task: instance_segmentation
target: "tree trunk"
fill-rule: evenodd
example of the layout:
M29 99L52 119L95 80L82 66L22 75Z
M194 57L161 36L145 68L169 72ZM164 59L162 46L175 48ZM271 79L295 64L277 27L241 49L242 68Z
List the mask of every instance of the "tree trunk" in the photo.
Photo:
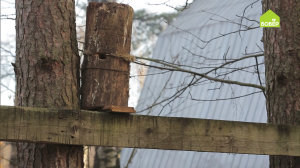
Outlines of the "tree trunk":
M75 13L75 5L74 0L45 0L41 1L27 0L16 0L16 60L15 69L17 86L16 89L16 106L41 107L49 108L72 109L80 109L79 92L79 59L76 36ZM83 167L83 146L60 145L50 144L17 143L18 157L18 167L61 167L65 168L72 167Z
M265 53L266 85L266 92L267 98L266 102L268 115L268 122L277 124L300 125L300 27L299 29L300 23L300 3L292 0L265 0L262 2L263 6L263 13L270 9L278 15L281 21L280 28L264 28L263 33L263 38ZM272 168L287 167L292 168L300 167L300 157L278 156L270 156L270 167ZM288 130L279 130L286 134L289 134Z

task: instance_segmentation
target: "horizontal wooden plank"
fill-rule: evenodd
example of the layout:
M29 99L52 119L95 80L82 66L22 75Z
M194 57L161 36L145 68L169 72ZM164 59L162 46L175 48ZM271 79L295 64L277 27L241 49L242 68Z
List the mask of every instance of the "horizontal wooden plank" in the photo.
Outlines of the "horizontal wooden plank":
M5 141L18 141L42 143L56 143L61 144L107 146L160 149L194 151L232 153L252 154L275 155L281 155L300 156L300 126L276 125L272 124L254 123L199 119L149 116L99 112L91 111L79 111L38 108L17 107L0 106L0 140Z

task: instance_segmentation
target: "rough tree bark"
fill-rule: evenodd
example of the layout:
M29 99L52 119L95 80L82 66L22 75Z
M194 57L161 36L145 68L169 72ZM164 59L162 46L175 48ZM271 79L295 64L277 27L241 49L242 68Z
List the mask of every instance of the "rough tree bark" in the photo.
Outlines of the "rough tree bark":
M30 0L16 0L16 60L15 69L17 86L16 89L16 106L41 107L52 108L75 109L80 109L79 96L79 58L76 38L75 11L75 5L74 0L43 0L38 1ZM82 146L57 145L52 144L17 143L19 167L62 167L66 168L71 167L83 167L83 150Z
M263 38L265 53L266 85L266 89L267 101L266 101L268 116L268 122L270 123L294 125L300 125L300 27L300 1L284 0L263 0L263 13L270 9L278 15L281 21L280 28L264 28L263 33ZM300 167L300 157L278 156L270 156L270 167L272 168L287 167L292 168ZM289 135L289 132L285 133Z

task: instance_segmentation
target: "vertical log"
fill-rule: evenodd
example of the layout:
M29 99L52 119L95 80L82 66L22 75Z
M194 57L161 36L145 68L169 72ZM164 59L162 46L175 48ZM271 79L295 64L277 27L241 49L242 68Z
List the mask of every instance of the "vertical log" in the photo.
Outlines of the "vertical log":
M126 55L130 54L131 36L133 13L133 9L128 5L113 3L95 3L93 2L88 5L87 11L84 60L82 67L82 78L81 97L82 95L81 108L84 109L95 110L112 105L119 106L128 106L129 90L129 77L130 69L129 62L122 58L113 56L111 55ZM96 153L93 167L117 168L120 167L117 150L113 147L96 147Z
M75 13L75 4L74 0L50 0L46 1L24 0L15 0L16 10L16 62L15 67L17 88L16 86L16 106L39 107L51 108L70 109L78 110L80 105L79 96L79 68L80 58L78 52L76 36ZM83 150L82 146L67 145L24 143L17 143L18 157L18 167L34 168L39 167L52 167L75 168L83 167Z
M81 89L82 103L82 109L86 109L93 110L101 108L105 106L113 105L118 106L128 106L129 90L129 76L130 68L129 61L127 61L121 57L116 57L111 55L126 55L130 54L131 36L133 14L133 10L129 5L114 3L100 3L90 2L87 11L86 30L85 43L85 55L82 67L82 85Z

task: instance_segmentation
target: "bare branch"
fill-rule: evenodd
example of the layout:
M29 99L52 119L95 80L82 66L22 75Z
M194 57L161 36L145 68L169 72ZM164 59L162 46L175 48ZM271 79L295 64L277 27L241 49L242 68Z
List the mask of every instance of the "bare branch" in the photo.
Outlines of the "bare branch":
M262 84L260 75L259 70L257 57L255 57L256 64L256 68L258 76L259 81L261 86L264 86ZM264 91L263 92L263 93L266 99L266 95Z
M240 96L228 98L217 99L213 100L209 100L195 99L193 98L190 92L189 93L189 94L191 98L191 100L200 101L213 101L228 100L235 99L244 97L252 95L257 93L261 93L263 91L259 91L255 92L252 92L252 93Z
M15 57L15 54L14 54L10 51L9 50L4 48L4 47L1 46L0 48L11 55L13 57Z
M166 67L162 67L150 65L143 64L143 65L152 67L156 68L161 69L172 71L177 71L189 73L197 76L201 76L202 77L216 82L220 82L229 84L233 84L243 86L252 87L260 89L264 92L265 88L266 87L254 84L246 83L235 81L221 79L217 78L212 78L214 77L207 76L208 73L220 68L228 64L244 59L254 57L261 56L264 54L258 54L256 55L252 55L243 57L239 59L237 59L233 61L227 62L220 66L213 69L205 74L196 72L181 68L180 67L170 63L165 63L164 61L150 58L136 57L138 59L146 60L158 63L163 65L168 67ZM172 67L170 68L166 68L169 67Z
M135 149L134 147L127 162L126 166L123 168L128 168L129 164L131 163L133 158L135 155L137 151L136 147Z
M0 82L1 85L7 89L7 90L13 92L11 93L16 93L14 91L9 88L5 85L1 83Z
M226 34L219 33L219 36L214 37L207 41L205 40L203 40L194 34L186 30L185 30L173 25L174 24L168 24L173 27L174 27L174 28L182 31L191 35L202 42L205 43L203 47L200 46L196 43L192 41L189 41L201 49L203 49L212 41L225 36L232 34L239 33L241 32L250 30L260 28L260 26L253 27L249 27L249 26L245 29L241 29L234 31L228 32L230 33L224 33Z
M177 6L175 7L168 4L167 3L171 0L168 0L168 1L156 4L154 4L146 3L149 5L164 5L178 11L182 11L188 8L189 4L193 3L191 2L192 3L188 3L188 0L186 0L185 5L179 7Z
M1 1L11 4L15 4L15 3L7 1L8 0L1 0Z
M255 0L257 1L253 2L246 7L245 8L243 12L243 15L241 17L241 24L243 20L243 18L245 18L245 13L248 7L249 8L251 5L251 9L252 8L254 4L258 2L260 0ZM256 20L256 22L257 22L257 21ZM259 22L258 23L259 25ZM240 28L241 28L241 27L240 26Z

